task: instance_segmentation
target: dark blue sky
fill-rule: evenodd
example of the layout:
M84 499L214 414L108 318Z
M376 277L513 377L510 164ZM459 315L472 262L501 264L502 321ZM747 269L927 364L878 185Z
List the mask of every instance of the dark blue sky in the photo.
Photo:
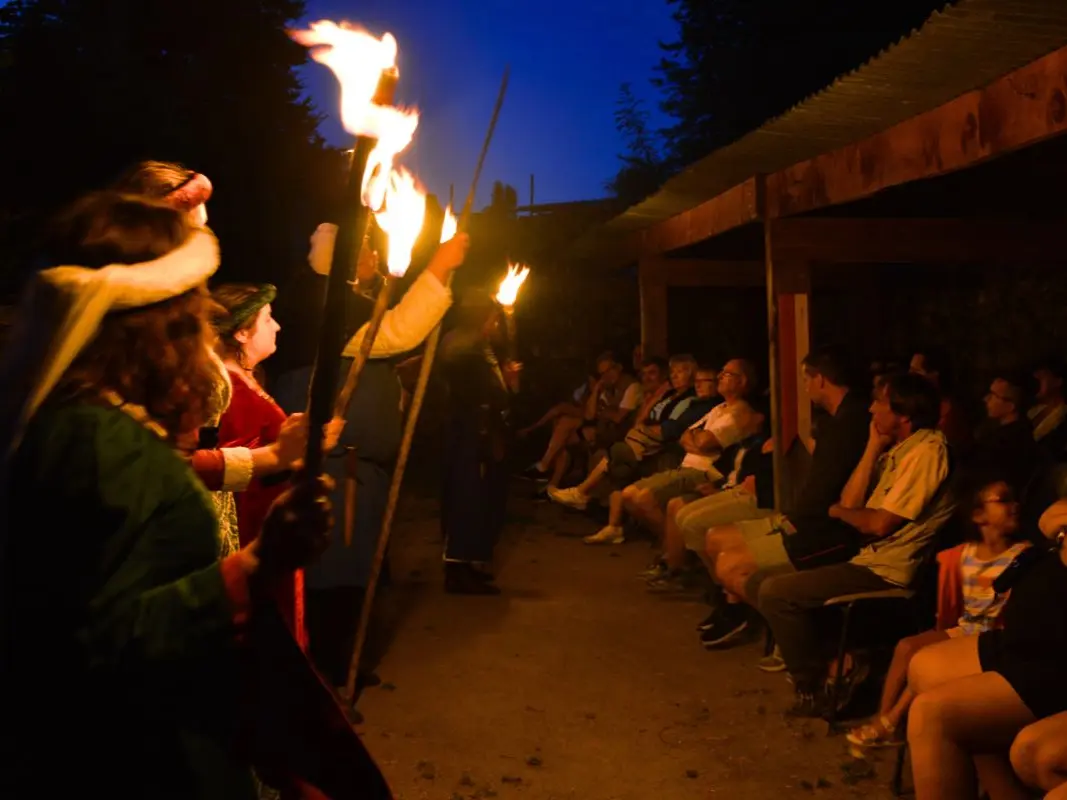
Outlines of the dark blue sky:
M318 19L349 20L375 33L392 32L400 43L398 102L417 105L422 115L414 144L400 159L434 192L446 200L450 182L456 184L457 205L463 202L506 63L512 65L509 90L481 181L476 208L487 203L493 180L503 180L517 187L521 204L528 202L529 173L536 174L536 203L597 198L605 195L604 184L616 171L621 143L612 119L620 83L630 81L660 124L655 91L648 83L660 55L658 41L674 39L676 31L665 0L540 0L536 4L514 0L480 0L476 3L417 0L308 0L307 22ZM306 89L324 115L323 134L334 144L349 141L336 119L337 87L327 68L311 63L301 70Z

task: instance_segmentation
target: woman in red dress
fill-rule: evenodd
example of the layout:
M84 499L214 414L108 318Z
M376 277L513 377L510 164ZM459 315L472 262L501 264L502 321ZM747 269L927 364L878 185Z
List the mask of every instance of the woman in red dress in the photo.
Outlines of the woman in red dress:
M219 353L229 374L233 389L229 405L220 420L218 438L220 447L261 448L276 442L287 415L267 393L255 375L257 367L276 350L276 337L281 326L273 319L271 305L277 292L272 285L226 284L212 292L214 300L224 308L226 313L216 324ZM244 491L235 494L239 535L242 546L259 531L271 505L288 485L289 481L273 476L253 479ZM296 571L292 580L279 587L277 599L284 616L301 648L306 647L303 606L303 571Z

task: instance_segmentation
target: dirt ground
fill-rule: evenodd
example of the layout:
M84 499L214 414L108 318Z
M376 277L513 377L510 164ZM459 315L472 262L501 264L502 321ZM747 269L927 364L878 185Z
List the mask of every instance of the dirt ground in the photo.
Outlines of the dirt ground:
M443 594L436 502L410 498L404 505L393 549L394 583L384 602L392 637L378 670L384 685L365 692L358 706L367 719L360 730L400 800L463 800L494 797L534 800L678 800L694 798L890 798L891 754L872 764L851 762L843 736L828 737L826 723L786 720L782 713L792 696L784 674L768 675L755 668L763 646L756 641L722 652L705 652L694 628L707 612L698 598L649 594L637 576L651 558L646 541L608 548L585 547L577 537L595 531L595 523L581 515L518 497L511 503L511 520L496 553L500 597L458 597Z

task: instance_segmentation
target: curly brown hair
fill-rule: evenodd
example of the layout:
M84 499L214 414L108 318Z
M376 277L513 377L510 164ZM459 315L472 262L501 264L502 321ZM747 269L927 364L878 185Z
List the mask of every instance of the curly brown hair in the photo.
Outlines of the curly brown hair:
M139 405L175 439L202 426L208 418L213 387L220 375L209 351L215 336L209 321L218 309L203 285L155 305L106 315L96 336L62 377L52 396L62 398L99 398L104 391L114 391L128 403ZM61 255L59 262L97 268L109 264L137 264L159 258L182 245L193 231L183 213L151 200L104 191L81 199L59 219L52 254Z

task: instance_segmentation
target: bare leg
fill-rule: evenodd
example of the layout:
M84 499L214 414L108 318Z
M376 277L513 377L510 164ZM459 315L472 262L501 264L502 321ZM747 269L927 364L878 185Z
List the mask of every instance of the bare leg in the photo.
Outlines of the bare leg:
M543 472L547 471L567 444L571 436L579 429L582 420L571 417L559 417L554 423L552 435L545 452L537 466Z
M897 645L884 684L879 713L889 718L894 727L898 726L900 721L914 697L914 693L909 690L907 685L908 667L914 656L921 650L929 645L946 640L949 636L943 631L930 630L902 639Z
M1038 721L1020 731L1011 747L1010 758L1015 771L1025 783L1051 793L1047 796L1052 798L1058 788L1067 797L1067 751L1067 711Z
M1009 747L1019 730L1034 720L1033 716L1003 677L996 673L982 673L951 680L926 691L921 691L913 704L909 715L908 734L917 800L973 800L977 791L972 754L995 752ZM928 652L965 639L958 639L935 645L922 652ZM921 654L912 659L913 668Z
M633 501L633 512L658 538L662 548L665 522L664 514L652 492L646 489L642 489L638 492Z
M978 656L977 636L968 636L954 639L948 639L928 646L915 653L909 664L907 681L910 688L918 695L932 690L947 682L981 673L982 671Z
M979 782L991 800L1029 800L1031 793L1024 787L1015 774L1007 757L1000 753L986 753L973 756L973 761Z
M552 474L549 481L548 486L553 488L557 488L569 469L571 461L571 456L565 449L559 452L552 464Z
M609 460L605 456L595 465L588 475L577 488L585 495L589 495L607 472Z
M621 491L613 491L609 497L609 518L608 525L615 527L621 527L624 519L623 496Z
M669 568L680 569L685 565L685 540L677 522L678 512L687 504L683 498L679 497L670 500L667 505L665 520L664 539L665 560Z

